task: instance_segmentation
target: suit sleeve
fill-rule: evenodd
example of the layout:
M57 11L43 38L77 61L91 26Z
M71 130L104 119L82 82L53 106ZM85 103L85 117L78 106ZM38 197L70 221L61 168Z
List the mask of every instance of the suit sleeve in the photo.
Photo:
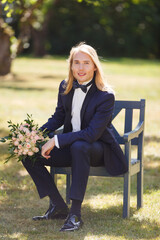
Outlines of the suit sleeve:
M62 81L59 88L58 98L57 105L55 112L48 120L40 129L44 130L45 129L49 130L50 131L54 131L60 127L64 124L65 113L64 108L62 102L62 94L64 90L64 86L63 88L65 82L63 81Z
M97 141L100 138L109 122L111 121L114 104L115 98L114 100L114 96L112 93L108 93L106 92L100 102L96 108L96 111L88 125L88 127L82 130L75 132L64 133L59 135L58 134L58 139L60 148L62 148L73 143L74 142L78 140L82 140L87 142L90 143Z

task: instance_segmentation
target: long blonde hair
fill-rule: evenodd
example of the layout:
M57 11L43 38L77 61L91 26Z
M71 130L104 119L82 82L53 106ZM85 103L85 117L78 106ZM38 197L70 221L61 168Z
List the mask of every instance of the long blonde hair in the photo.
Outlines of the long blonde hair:
M82 42L77 45L73 47L72 48L70 52L69 58L68 59L69 67L69 71L68 76L66 80L66 89L64 93L64 94L68 94L72 88L73 83L74 79L74 77L72 71L72 66L74 54L78 52L82 52L88 54L91 58L96 67L95 82L96 85L99 90L104 91L111 91L113 92L112 88L109 85L109 84L104 83L104 76L102 68L96 51L94 48L89 45L88 45L84 42Z

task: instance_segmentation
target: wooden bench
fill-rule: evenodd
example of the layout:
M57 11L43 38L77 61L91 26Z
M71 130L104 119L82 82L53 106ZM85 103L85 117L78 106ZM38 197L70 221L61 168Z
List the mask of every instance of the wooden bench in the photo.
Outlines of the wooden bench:
M137 174L137 210L143 206L143 151L144 131L145 109L145 100L143 99L139 101L116 101L113 114L113 127L115 135L120 145L123 145L124 153L128 163L128 171L126 174L118 176L124 178L123 197L123 218L129 217L130 211L130 194L131 176ZM66 202L68 203L70 202L69 198L69 194L71 179L71 168L69 167L60 168L56 167L57 168L51 167L51 173L54 178L56 185L57 183L57 177L56 179L57 174L66 174ZM90 176L96 176L111 177L106 171L105 167L90 167ZM122 134L119 134L114 124L114 122L118 115L122 115L121 118L124 117L124 128ZM132 154L131 147L134 146L134 152L136 147L137 156L133 158L131 152ZM133 124L135 119L135 115L138 118L136 127L133 130ZM119 122L122 124L122 118ZM59 133L60 129L56 132Z

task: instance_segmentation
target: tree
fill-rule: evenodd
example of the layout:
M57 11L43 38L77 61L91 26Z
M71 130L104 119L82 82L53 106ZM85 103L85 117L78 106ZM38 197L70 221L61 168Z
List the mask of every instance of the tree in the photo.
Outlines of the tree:
M0 76L10 72L11 60L10 47L14 42L14 57L22 52L23 49L29 47L29 51L36 56L42 56L47 53L52 54L66 54L74 44L80 41L86 40L86 42L94 46L100 54L108 56L117 57L121 56L130 57L160 58L160 33L159 29L160 19L160 1L154 0L70 0L69 1L63 0L1 0L0 5L0 67ZM9 24L9 19L13 20Z
M12 55L11 51L12 37L16 34L11 24L9 25L6 20L10 18L15 19L13 18L18 18L19 28L18 34L16 42L16 48L14 51L14 57L21 52L28 42L31 36L31 31L32 31L31 27L37 20L38 22L38 16L36 12L43 4L44 0L10 0L2 0L0 3L0 75L5 75L9 73L10 73L11 67L11 63L13 55ZM14 14L13 16L13 12L15 12Z
M14 33L12 29L4 22L3 18L0 18L0 75L5 75L9 73L10 72L11 62L10 45L10 41L11 35L12 37ZM0 2L0 16L2 16L2 5Z
M12 59L21 53L23 49L29 47L29 43L31 40L33 48L33 52L35 56L43 56L46 52L46 39L48 28L49 22L53 16L51 13L60 0L2 0L0 3L0 38L1 48L4 50L0 52L0 58L2 59L0 63L1 66L0 71L0 75L4 75L10 72ZM15 53L11 52L12 41L14 44L14 52ZM13 26L15 20L17 27ZM10 18L11 21L8 25L7 23ZM15 28L18 29L16 32Z

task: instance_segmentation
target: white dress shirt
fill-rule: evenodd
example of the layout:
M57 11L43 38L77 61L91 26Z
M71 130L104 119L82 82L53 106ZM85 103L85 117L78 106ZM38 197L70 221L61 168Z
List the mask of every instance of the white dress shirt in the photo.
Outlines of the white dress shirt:
M80 89L82 88L77 88L75 89L72 101L71 119L72 129L73 132L80 131L81 129L81 120L80 115L82 106L85 98L88 91L91 86L90 84L87 88L87 92L85 93ZM58 137L57 135L54 136L55 140L55 146L59 148ZM88 84L88 83L92 80L88 81L82 84L84 85Z

